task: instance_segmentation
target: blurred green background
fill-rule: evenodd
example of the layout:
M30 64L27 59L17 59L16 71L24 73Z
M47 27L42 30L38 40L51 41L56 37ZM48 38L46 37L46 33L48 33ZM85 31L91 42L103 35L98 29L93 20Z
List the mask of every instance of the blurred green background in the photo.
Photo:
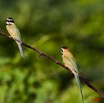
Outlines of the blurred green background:
M8 16L14 18L16 24L20 30L22 37L22 41L44 52L49 55L53 56L61 62L62 62L60 47L65 45L69 47L76 59L80 74L84 76L87 80L104 93L104 0L0 0L0 27L4 33L8 34L5 27L5 21ZM81 96L74 77L71 74L61 67L57 65L52 61L44 57L40 57L37 53L25 47L23 47L26 56L26 60L23 60L20 54L16 43L11 40L4 37L0 35L0 103L82 103ZM89 88L83 83L82 84L85 103L102 103L90 100L95 97L99 97L94 91Z

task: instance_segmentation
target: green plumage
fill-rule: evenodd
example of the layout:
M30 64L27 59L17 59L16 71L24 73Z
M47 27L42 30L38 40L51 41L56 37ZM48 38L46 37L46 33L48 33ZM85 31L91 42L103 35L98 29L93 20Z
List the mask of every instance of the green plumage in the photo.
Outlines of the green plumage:
M63 56L62 54L63 61L66 67L67 67L74 70L77 74L78 72L78 70L75 59L74 58L70 51L67 49L62 48L63 52L62 50ZM74 74L79 88L81 95L83 103L84 103L84 99L82 91L81 83L79 77L78 79L77 75Z
M24 53L22 48L21 41L21 37L20 33L18 29L14 23L13 23L9 25L6 25L6 28L10 35L12 37L18 40L17 42L16 40L16 42L18 46L22 57L25 59ZM18 43L18 41L19 41L19 42Z

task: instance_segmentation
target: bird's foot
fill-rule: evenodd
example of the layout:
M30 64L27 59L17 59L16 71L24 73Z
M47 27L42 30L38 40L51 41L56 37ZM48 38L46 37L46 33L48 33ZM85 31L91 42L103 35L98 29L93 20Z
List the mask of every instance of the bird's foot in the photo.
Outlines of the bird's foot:
M12 36L9 36L9 38L14 39Z

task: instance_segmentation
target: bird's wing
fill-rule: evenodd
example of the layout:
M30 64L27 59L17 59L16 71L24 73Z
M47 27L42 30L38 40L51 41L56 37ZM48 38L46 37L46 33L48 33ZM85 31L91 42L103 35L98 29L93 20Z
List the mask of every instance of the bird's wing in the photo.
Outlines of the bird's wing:
M21 36L19 30L16 26L17 25L14 25L15 27L13 30L15 34L15 38L18 40L21 40Z
M65 57L66 58L66 62L69 68L70 65L70 69L72 69L76 72L78 73L78 69L76 63L76 62L73 56L71 57L67 57L69 56Z
M65 58L68 59L67 62L68 64L66 65L69 65L70 69L72 69L76 72L78 73L78 70L75 59L73 58L75 57L68 58L70 57ZM84 99L82 91L82 88L80 80L78 76L74 74L76 80L79 88L82 99L83 103L84 103ZM68 63L68 61L69 61L69 62Z

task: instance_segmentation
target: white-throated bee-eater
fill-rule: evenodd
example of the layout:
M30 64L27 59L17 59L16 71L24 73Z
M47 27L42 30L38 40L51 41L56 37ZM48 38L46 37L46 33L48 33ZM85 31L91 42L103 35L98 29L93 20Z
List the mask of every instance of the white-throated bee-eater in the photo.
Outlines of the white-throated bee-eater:
M18 46L22 57L25 59L24 53L22 48L21 41L22 43L21 38L21 36L19 30L15 24L14 20L12 19L14 18L8 17L5 22L6 22L6 28L11 37L18 40L18 41L15 40Z
M65 66L69 68L70 69L74 70L74 73L75 71L78 75L78 70L75 59L72 54L69 50L67 46L66 48L65 46L61 48L62 56L63 61ZM84 103L84 99L82 91L81 83L79 77L75 74L73 73L75 77L80 91L83 103Z

